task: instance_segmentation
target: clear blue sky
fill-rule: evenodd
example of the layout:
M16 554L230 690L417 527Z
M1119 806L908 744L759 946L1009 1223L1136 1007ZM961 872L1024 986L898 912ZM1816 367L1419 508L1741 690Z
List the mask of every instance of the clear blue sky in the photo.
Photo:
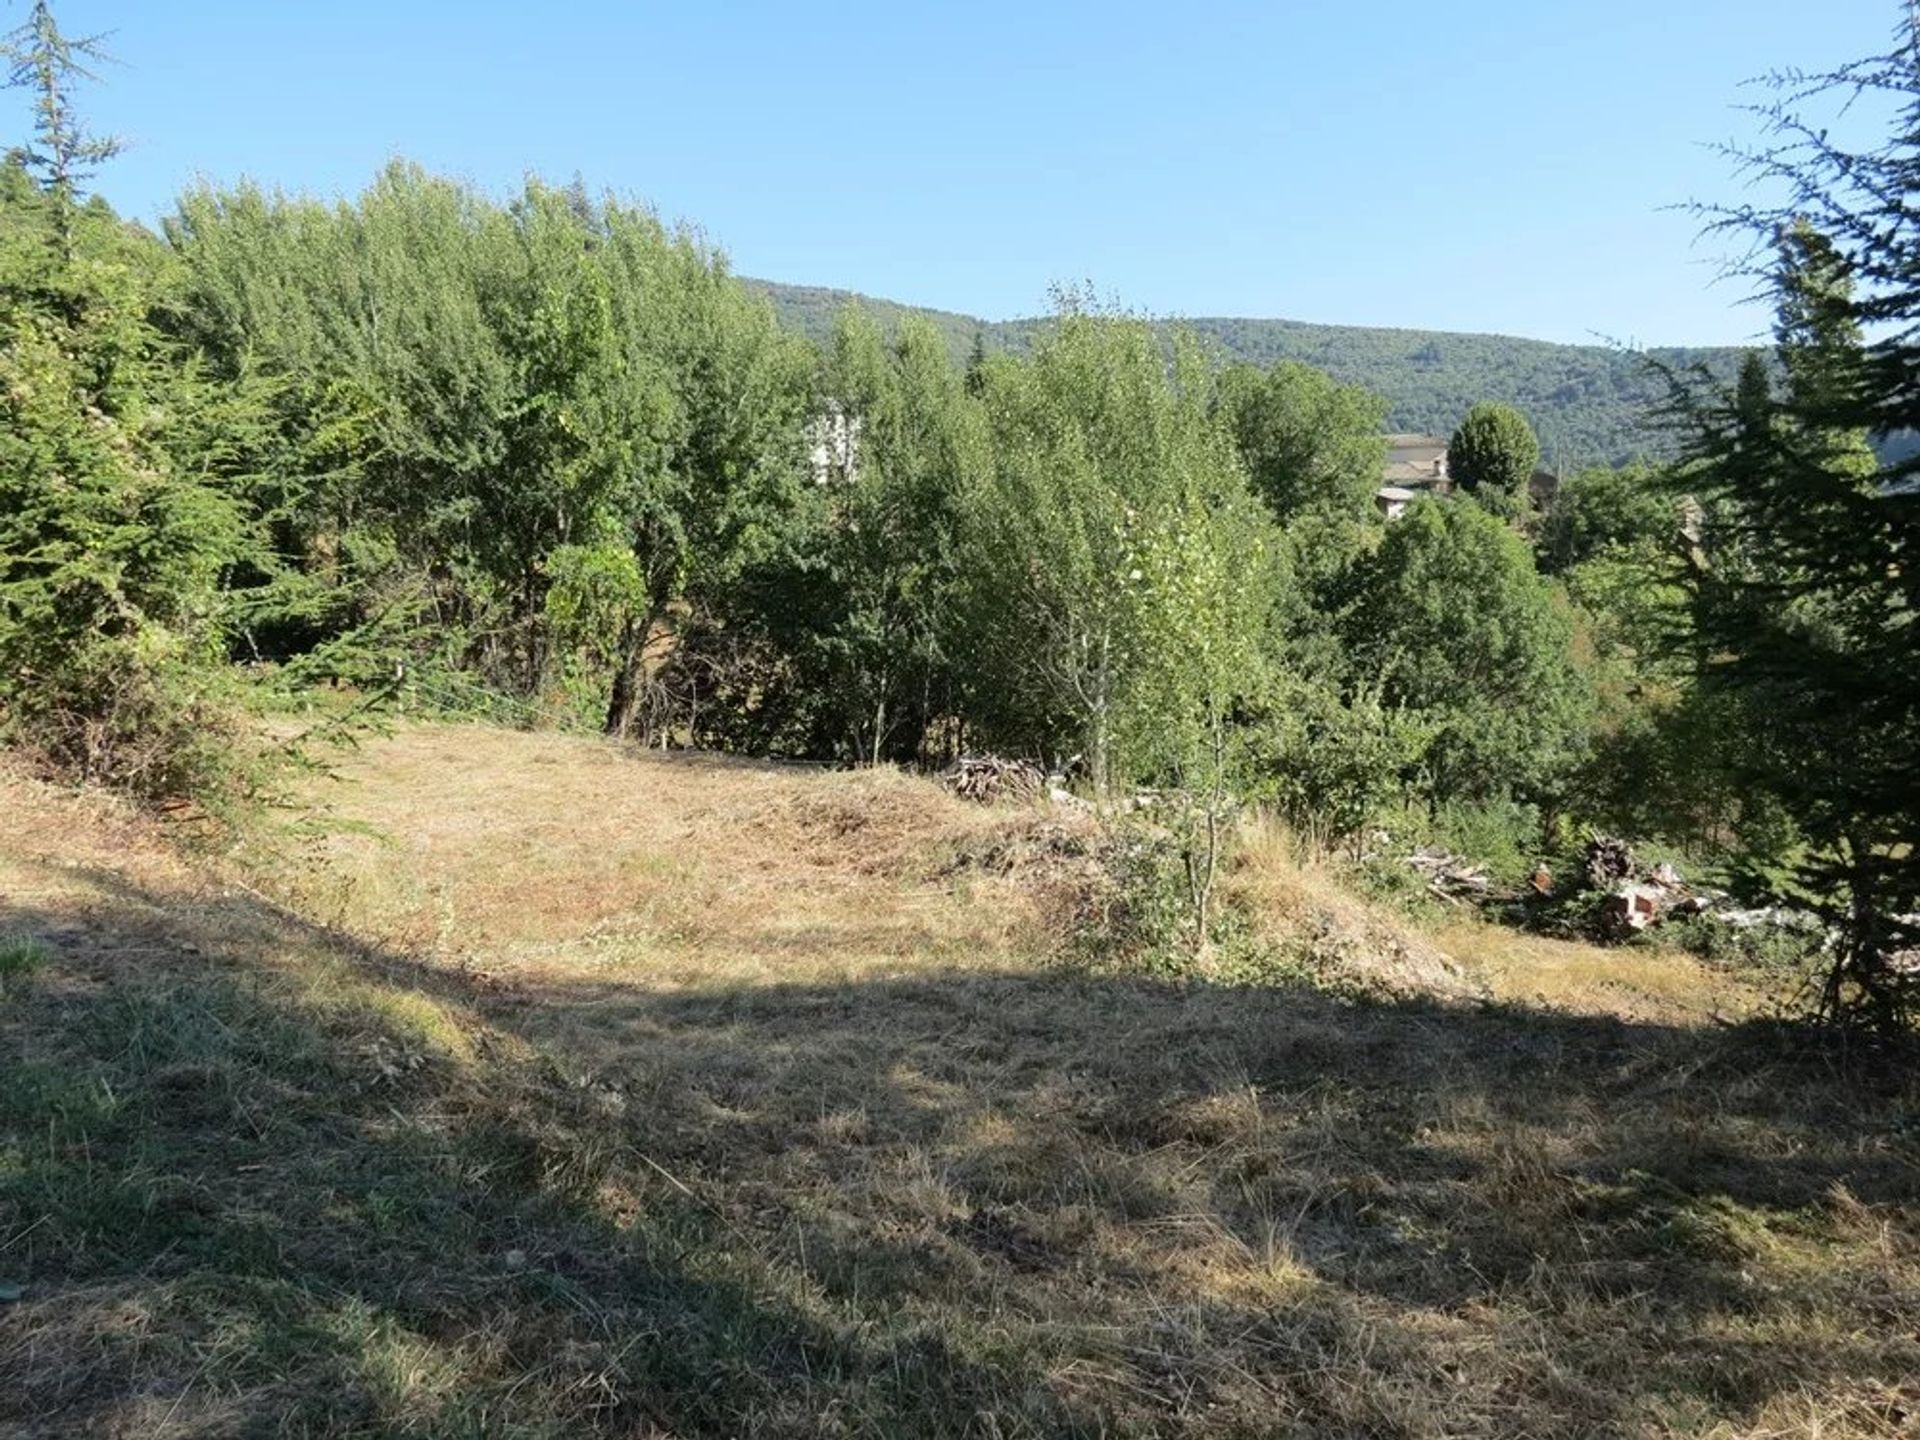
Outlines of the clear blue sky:
M1764 327L1735 286L1712 286L1716 249L1695 244L1696 221L1662 206L1737 193L1711 143L1749 135L1740 82L1777 65L1824 65L1883 48L1899 12L1895 0L1244 0L1233 3L781 3L438 0L65 0L56 10L70 31L109 30L120 63L84 99L97 125L133 143L97 186L127 213L153 218L195 174L332 194L351 192L396 153L505 193L528 171L609 189L700 225L747 275L843 287L1000 319L1044 308L1050 283L1086 279L1130 305L1159 313L1248 315L1659 343L1738 341ZM17 135L25 111L12 99L4 117ZM14 24L25 0L3 0Z

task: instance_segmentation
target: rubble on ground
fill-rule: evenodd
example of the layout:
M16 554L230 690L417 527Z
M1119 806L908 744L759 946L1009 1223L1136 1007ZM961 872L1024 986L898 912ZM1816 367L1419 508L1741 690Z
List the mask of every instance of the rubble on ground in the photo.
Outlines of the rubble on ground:
M1603 940L1624 941L1674 919L1705 915L1735 928L1770 926L1819 934L1825 923L1814 913L1781 905L1742 909L1730 907L1726 893L1689 884L1670 860L1646 866L1625 840L1598 835L1589 841L1579 860L1572 890L1599 894L1597 928ZM1404 857L1407 866L1425 879L1432 897L1453 904L1524 900L1551 901L1562 893L1553 872L1544 862L1536 866L1522 890L1497 889L1483 866L1439 849L1422 849Z

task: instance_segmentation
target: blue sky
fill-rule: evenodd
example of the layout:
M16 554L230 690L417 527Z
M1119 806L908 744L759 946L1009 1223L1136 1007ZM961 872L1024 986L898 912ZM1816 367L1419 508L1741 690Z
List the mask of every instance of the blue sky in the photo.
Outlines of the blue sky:
M1717 246L1695 244L1696 220L1662 207L1738 194L1714 143L1751 135L1741 81L1779 65L1827 65L1884 47L1899 12L1894 0L1266 0L1262 3L781 4L346 0L66 0L56 8L70 32L108 30L119 62L84 99L95 124L132 142L97 184L123 211L153 218L192 177L255 179L321 194L350 193L396 153L504 193L529 171L609 189L700 225L748 275L850 288L999 319L1044 309L1050 283L1087 280L1131 306L1164 314L1235 314L1648 343L1737 342L1764 328L1766 317L1714 280ZM14 98L4 116L17 135L25 110Z

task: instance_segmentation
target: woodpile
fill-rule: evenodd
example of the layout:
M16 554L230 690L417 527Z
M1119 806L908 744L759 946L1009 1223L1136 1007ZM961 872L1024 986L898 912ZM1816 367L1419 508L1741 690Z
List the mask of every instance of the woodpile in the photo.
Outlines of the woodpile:
M1492 882L1485 868L1444 852L1421 850L1407 857L1408 866L1426 878L1429 893L1448 903L1466 903L1485 900L1491 896Z
M1605 836L1596 836L1588 842L1581 863L1587 889L1598 891L1608 891L1630 880L1636 868L1636 858L1632 849L1625 841Z
M1589 844L1585 868L1590 882L1597 874L1611 877L1607 884L1592 886L1605 892L1598 917L1602 939L1625 940L1669 919L1706 913L1726 898L1719 893L1700 890L1685 883L1672 863L1664 862L1642 872L1631 862L1631 852L1623 842L1597 839ZM1619 868L1624 858L1627 867L1622 874Z
M1621 940L1645 930L1663 918L1665 911L1665 893L1660 887L1626 882L1607 894L1602 903L1600 914L1600 926L1604 939Z
M992 803L1004 800L1033 802L1048 794L1047 777L1041 769L1029 762L990 756L962 756L941 772L940 782L955 795L980 803Z

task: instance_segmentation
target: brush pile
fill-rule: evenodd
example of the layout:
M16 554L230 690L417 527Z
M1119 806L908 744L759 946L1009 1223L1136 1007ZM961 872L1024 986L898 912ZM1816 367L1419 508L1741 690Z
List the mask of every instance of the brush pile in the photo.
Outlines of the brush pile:
M1703 891L1685 883L1673 865L1665 863L1643 868L1626 842L1598 835L1588 842L1582 861L1582 872L1588 889L1603 895L1597 916L1601 939L1620 941L1671 918L1705 913L1726 898L1717 892Z
M943 786L959 797L981 803L993 803L1007 799L1030 804L1048 793L1047 777L1040 768L1026 761L989 756L965 756L957 759L941 773L940 780Z
M1407 857L1406 864L1426 879L1428 892L1435 898L1450 903L1476 903L1490 899L1492 892L1492 882L1486 868L1445 852L1422 849Z

